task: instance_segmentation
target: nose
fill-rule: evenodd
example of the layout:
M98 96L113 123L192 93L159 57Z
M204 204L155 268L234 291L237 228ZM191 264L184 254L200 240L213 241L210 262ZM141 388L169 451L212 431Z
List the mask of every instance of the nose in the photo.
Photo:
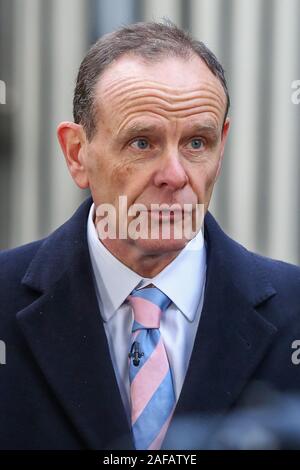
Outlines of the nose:
M182 164L180 161L180 157L176 151L170 151L165 154L161 156L158 163L159 167L155 175L154 180L155 185L159 187L164 185L167 186L171 189L176 190L180 189L184 187L188 181L188 177Z

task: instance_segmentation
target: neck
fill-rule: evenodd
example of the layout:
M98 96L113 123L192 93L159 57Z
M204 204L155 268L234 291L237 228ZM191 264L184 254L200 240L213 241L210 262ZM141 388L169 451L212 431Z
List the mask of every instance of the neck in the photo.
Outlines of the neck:
M145 253L145 252L135 246L130 245L122 240L114 240L106 239L101 241L106 248L120 261L136 273L143 277L152 278L154 277L176 258L181 251L183 247L169 251L163 251L158 252L153 250Z

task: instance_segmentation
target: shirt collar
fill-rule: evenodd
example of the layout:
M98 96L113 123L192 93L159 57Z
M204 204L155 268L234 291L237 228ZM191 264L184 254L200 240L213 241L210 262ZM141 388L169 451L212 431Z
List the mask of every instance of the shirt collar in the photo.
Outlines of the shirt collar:
M97 295L103 320L108 321L120 307L134 288L145 286L152 283L166 294L189 321L193 321L200 301L205 281L206 265L206 252L202 230L200 230L196 237L190 241L174 260L153 278L144 278L125 265L108 250L99 239L93 220L94 216L94 204L92 204L88 217L87 232L88 245L95 279Z

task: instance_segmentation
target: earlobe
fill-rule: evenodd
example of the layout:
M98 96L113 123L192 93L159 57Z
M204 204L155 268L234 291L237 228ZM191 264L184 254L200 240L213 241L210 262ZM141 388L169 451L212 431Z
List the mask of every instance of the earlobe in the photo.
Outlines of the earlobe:
M85 134L81 125L70 122L61 122L57 129L57 134L60 145L64 154L67 165L72 177L75 182L81 189L86 189L89 185L86 170L84 164L84 160L83 156L85 141Z

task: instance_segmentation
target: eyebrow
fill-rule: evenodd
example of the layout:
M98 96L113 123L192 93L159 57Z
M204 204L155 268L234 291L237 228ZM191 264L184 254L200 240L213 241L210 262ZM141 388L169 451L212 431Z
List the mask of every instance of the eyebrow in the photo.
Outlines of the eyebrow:
M147 134L152 133L158 130L159 126L152 124L146 125L148 124L137 123L135 122L120 131L119 136L121 138L124 136L129 139L139 134Z
M204 134L208 135L213 139L218 139L220 132L219 133L219 128L213 123L208 122L206 123L196 123L192 125L188 128L187 127L186 132L193 134Z
M160 129L160 125L152 124L147 125L142 123L134 122L127 127L121 130L119 134L119 139L125 136L129 139L134 137L138 135L149 134L156 132ZM185 129L183 133L198 134L203 134L203 133L207 134L212 138L217 140L219 135L219 130L217 126L212 122L208 122L204 123L195 123Z

